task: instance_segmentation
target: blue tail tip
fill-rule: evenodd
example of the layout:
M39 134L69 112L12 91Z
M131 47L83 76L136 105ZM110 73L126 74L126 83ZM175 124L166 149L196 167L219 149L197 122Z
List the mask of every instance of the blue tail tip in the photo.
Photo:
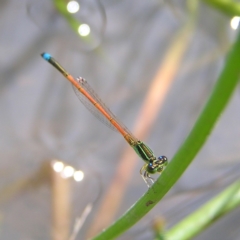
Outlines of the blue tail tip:
M42 53L41 55L45 60L49 61L51 59L51 55L47 53L43 52L45 53Z

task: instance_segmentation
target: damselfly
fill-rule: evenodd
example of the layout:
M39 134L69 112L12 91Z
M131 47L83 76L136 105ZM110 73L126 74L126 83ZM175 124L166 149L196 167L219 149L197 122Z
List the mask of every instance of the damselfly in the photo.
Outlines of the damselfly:
M50 54L46 53L42 53L41 56L63 74L72 84L75 92L77 96L84 105L99 119L104 122L113 129L118 131L135 151L138 155L145 163L141 169L140 173L147 185L150 186L149 182L152 184L155 180L149 175L156 173L161 173L164 169L168 162L166 156L161 156L156 158L152 151L146 144L139 140L123 125L103 102L87 82L86 80L81 77L75 78L66 71Z

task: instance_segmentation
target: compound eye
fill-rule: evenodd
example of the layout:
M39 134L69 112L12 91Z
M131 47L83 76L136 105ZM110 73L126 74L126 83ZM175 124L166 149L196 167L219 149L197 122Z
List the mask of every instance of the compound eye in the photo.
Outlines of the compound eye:
M153 163L151 161L147 166L147 172L151 173L155 173L156 171L156 170Z
M167 165L168 161L168 160L166 156L161 156L159 157L158 158L158 159L160 163L160 164Z

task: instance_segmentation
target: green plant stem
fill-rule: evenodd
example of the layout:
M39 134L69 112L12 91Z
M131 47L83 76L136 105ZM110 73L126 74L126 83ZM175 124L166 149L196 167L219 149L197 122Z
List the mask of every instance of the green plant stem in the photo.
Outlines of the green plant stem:
M69 25L72 29L77 35L79 37L85 42L87 43L91 43L92 41L91 37L90 35L84 36L80 36L82 35L78 34L78 29L79 27L82 23L76 19L73 15L68 12L66 7L67 3L66 5L67 2L62 0L53 0L53 2L56 8L63 17L65 18Z
M169 165L150 189L121 217L112 225L97 236L92 239L96 240L114 239L132 226L151 210L162 198L180 177L192 161L207 139L217 120L227 104L234 90L237 85L240 72L240 33L226 60L225 65L216 83L211 95L188 137L175 155Z
M78 29L81 24L83 24L84 23L80 21L74 17L74 15L68 12L67 9L66 4L67 6L67 1L63 0L53 0L53 3L56 8L60 14L64 17L70 27L75 33L85 44L89 46L94 45L94 41L92 33L86 36L83 36L78 33ZM112 66L111 60L108 58L102 48L103 47L97 46L99 47L94 47L94 51L100 56L102 61L104 59L108 64Z
M237 181L230 186L218 195L196 211L187 217L165 233L165 238L163 239L170 240L186 240L191 239L211 224L224 215L228 213L240 205L240 181Z
M227 15L232 17L235 16L240 16L240 4L237 2L236 2L229 0L201 0L204 2L220 11Z

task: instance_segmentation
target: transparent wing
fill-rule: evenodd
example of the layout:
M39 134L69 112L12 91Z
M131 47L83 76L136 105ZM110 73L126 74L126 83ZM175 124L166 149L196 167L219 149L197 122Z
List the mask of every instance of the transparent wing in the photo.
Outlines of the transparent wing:
M87 97L86 97L80 92L78 90L73 84L72 86L75 93L79 99L88 110L98 119L108 127L113 130L116 131L118 131L103 114L89 101ZM76 79L79 85L83 88L94 98L96 102L100 104L104 109L112 118L116 119L116 117L111 111L103 102L100 98L95 92L92 88L87 82L86 80L80 77ZM118 121L118 122L125 131L131 135L133 135L131 133L123 124Z

